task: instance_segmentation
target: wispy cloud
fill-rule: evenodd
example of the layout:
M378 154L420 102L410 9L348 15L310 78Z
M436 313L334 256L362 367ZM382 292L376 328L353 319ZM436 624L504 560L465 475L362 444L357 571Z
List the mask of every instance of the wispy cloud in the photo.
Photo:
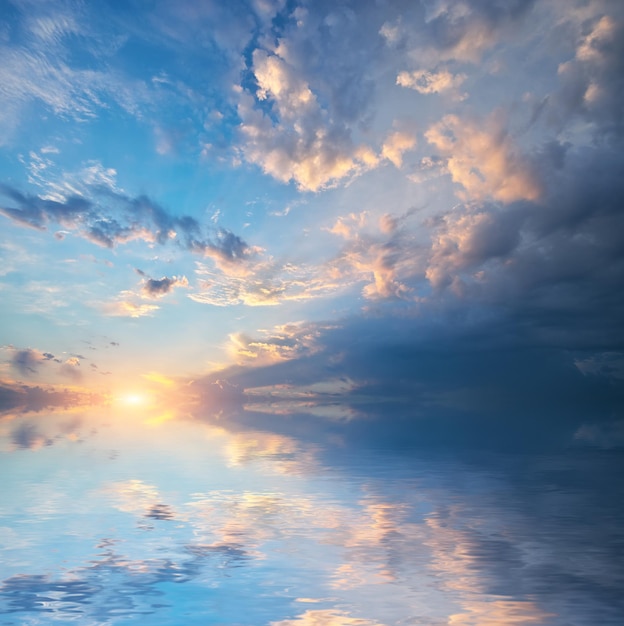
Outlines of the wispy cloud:
M99 303L93 303L94 308L100 311L105 315L115 317L123 317L138 318L148 316L152 316L160 307L157 305L138 302L132 300L135 294L131 292L122 292L117 299L111 302Z

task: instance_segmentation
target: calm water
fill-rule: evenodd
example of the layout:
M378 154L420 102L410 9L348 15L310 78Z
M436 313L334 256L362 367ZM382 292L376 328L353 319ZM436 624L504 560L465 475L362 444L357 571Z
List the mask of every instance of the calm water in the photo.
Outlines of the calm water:
M383 430L383 412L366 422L325 417L256 414L182 415L134 410L80 410L5 416L0 423L2 450L0 604L0 623L18 625L57 624L309 625L539 625L592 626L624 623L624 526L621 455L617 450L573 444L520 450L446 442L428 443L378 436ZM362 428L374 422L382 428Z

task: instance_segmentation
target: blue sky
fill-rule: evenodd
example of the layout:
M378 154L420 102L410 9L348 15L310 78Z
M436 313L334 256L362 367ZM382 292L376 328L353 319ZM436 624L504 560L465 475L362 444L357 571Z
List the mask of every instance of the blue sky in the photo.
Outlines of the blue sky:
M617 424L622 390L623 177L624 8L617 0L305 2L260 0L245 2L57 2L0 0L0 68L0 377L5 395L26 385L70 385L100 391L188 388L252 390L252 399L277 398L284 411L297 392L315 400L340 395L359 407L372 397L415 400L418 407L495 407L533 392L527 406L586 406L601 398L596 414ZM561 404L562 390L576 390Z

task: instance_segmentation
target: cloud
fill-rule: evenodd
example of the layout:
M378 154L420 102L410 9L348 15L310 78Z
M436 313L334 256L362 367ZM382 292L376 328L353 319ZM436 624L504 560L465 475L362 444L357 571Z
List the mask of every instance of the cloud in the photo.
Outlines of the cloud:
M0 213L17 224L45 231L50 223L56 223L99 246L111 248L136 240L142 241L151 245L173 243L184 249L214 260L217 266L231 273L240 272L245 273L244 266L258 255L260 248L251 246L239 236L224 228L204 227L190 215L174 215L146 196L131 197L98 184L91 191L94 199L88 199L81 196L71 196L61 201L44 199L36 195L25 195L7 185L0 185L0 194L11 199L16 206L0 206Z
M243 333L234 333L230 335L228 349L235 362L242 364L265 365L271 363L284 361L312 353L316 350L315 343L321 332L326 327L302 322L296 322L278 326L270 330L260 331L261 338L253 338Z
M243 98L237 110L242 122L240 129L242 154L248 162L259 165L265 173L283 182L294 181L301 190L316 191L350 175L354 174L377 162L377 158L369 147L354 145L349 128L327 120L329 115L321 108L309 87L298 78L294 68L289 68L285 61L276 56L269 56L263 51L257 50L254 56L254 65L259 86L257 97L260 101L269 99L276 104L277 121L273 122L269 116L254 106L251 99Z
M364 213L341 217L329 231L346 239L345 245L334 258L326 264L326 272L335 281L347 285L365 282L362 293L367 300L405 300L413 301L419 298L413 288L413 279L419 279L423 270L423 253L413 234L406 224L406 219L414 212L411 210L400 216L383 214L376 225L372 225L368 215Z
M396 48L403 46L408 48L411 57L437 64L441 60L475 64L504 37L511 40L518 33L534 6L534 0L515 0L504 3L495 3L479 0L469 0L459 3L448 0L434 0L423 4L423 8L404 10L395 20L387 20L379 30L387 45Z
M559 125L578 115L594 125L601 134L616 134L621 136L624 122L621 106L624 89L624 50L623 38L624 24L620 16L598 15L577 36L575 56L558 66L559 89L554 92L549 113L551 120L559 116Z
M55 357L53 353L44 352L34 349L26 349L20 350L12 349L11 353L10 362L11 366L20 374L26 377L35 376L43 373L40 368L45 365L45 373L52 376L57 375L75 382L81 382L83 375L80 368L81 359L85 359L80 355L72 355L63 361L59 358Z
M478 267L489 260L508 257L520 243L521 237L522 215L516 212L498 212L494 210L481 209L475 212L468 210L462 212L457 210L442 216L432 242L429 265L424 275L435 288L449 285L463 271Z
M219 306L242 304L249 306L273 306L287 302L297 302L332 296L348 291L359 283L365 283L362 293L366 299L374 300L393 299L412 301L417 298L412 285L412 279L421 277L426 266L425 254L416 244L414 235L406 222L416 211L411 209L400 215L384 214L376 222L368 212L354 213L339 217L333 225L322 229L346 240L333 256L314 264L296 264L278 260L268 256L258 256L233 268L218 262L217 269L198 263L196 272L199 278L199 293L193 293L188 296L197 302Z
M589 445L605 449L611 449L624 448L624 420L618 420L600 424L582 424L574 434L574 438Z
M249 266L252 266L262 251L259 247L249 245L241 237L226 229L220 228L216 232L214 239L205 241L191 240L189 246L192 251L199 253L214 260L218 268L228 275L247 275L250 271Z
M374 3L363 2L355 8L348 5L333 7L324 3L296 8L292 13L293 20L282 29L273 46L267 38L252 53L248 81L243 82L237 112L242 122L240 128L240 152L242 159L259 166L265 173L282 182L294 182L301 191L318 191L349 180L380 165L387 158L400 167L401 154L414 146L413 138L396 133L385 140L380 138L386 119L377 133L370 132L377 99L375 73L384 71L387 63L379 34L382 11Z
M433 94L449 92L455 95L456 99L463 99L464 95L459 92L459 88L467 77L465 74L453 74L445 69L437 71L419 70L410 72L404 71L399 73L396 80L397 85L415 90L422 94Z
M413 149L416 144L416 139L411 134L396 131L390 135L383 144L381 153L384 158L389 160L398 168L402 167L403 153Z
M91 203L82 197L74 196L68 198L63 202L44 199L37 196L28 196L7 185L0 185L0 193L4 196L10 198L18 207L12 207L0 206L0 213L22 226L27 226L40 230L44 230L47 224L51 220L63 226L74 226L91 207Z
M65 362L60 365L59 371L62 376L74 382L78 382L82 380L83 374L80 368L80 359L76 357L69 357Z
M431 250L426 275L434 287L451 287L458 297L472 306L484 305L504 308L508 315L541 330L549 339L573 346L591 345L594 350L610 350L609 346L619 345L622 338L616 319L624 309L617 285L624 275L623 219L616 200L622 193L621 167L622 159L617 147L600 145L590 148L564 150L564 160L552 159L548 150L537 157L535 163L543 173L546 184L537 202L516 202L504 207L496 204L462 205L434 220ZM552 325L558 315L561 319L557 326Z
M40 364L49 358L36 349L24 349L22 350L15 350L11 357L11 365L21 374L25 376L29 376L36 373Z
M490 198L507 203L522 199L529 200L537 200L542 192L542 184L532 167L529 160L522 156L505 127L499 115L493 114L483 123L472 122L453 115L447 115L439 122L430 127L425 134L427 141L438 149L439 153L446 158L446 167L454 182L463 187L464 191L460 193L461 198L481 200Z
M6 143L20 124L23 113L34 103L40 103L59 118L68 118L78 121L88 121L112 103L129 113L136 114L139 106L149 101L149 90L145 84L116 72L106 66L106 59L110 54L111 43L116 37L112 34L107 42L97 36L87 22L86 12L78 10L68 3L57 3L53 6L31 4L26 7L17 7L14 16L20 35L18 42L7 40L0 42L0 52L3 62L0 72L0 82L4 85L0 95L0 144ZM94 57L89 68L71 62L71 53L78 38ZM91 16L94 22L98 21L97 16Z
M64 385L62 389L49 384L45 387L28 385L11 381L0 380L0 414L7 414L11 415L42 411L61 407L65 408L70 407L103 405L106 400L99 394L86 392L78 390L68 390Z
M177 287L188 287L189 284L187 278L183 276L180 277L175 276L171 277L163 277L160 279L147 278L144 282L141 292L142 295L148 298L157 299L171 292Z
M158 305L133 302L133 301L126 298L135 294L123 292L116 301L105 303L95 303L94 305L105 315L116 317L125 317L138 318L146 316L151 316L160 308Z
M229 263L217 262L216 269L200 262L196 263L196 273L199 278L199 291L188 295L194 301L215 306L229 306L239 304L250 306L274 306L287 302L299 302L329 296L349 287L353 282L349 276L343 276L331 263L323 264L296 264L264 255L258 250L255 254L249 256L247 261L236 265Z

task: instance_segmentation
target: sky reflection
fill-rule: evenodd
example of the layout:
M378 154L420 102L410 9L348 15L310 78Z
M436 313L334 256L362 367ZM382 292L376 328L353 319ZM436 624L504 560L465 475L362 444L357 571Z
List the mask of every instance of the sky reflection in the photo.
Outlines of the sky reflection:
M352 422L343 423L340 435L326 436L330 418L308 418L304 437L280 431L289 429L283 415L273 416L273 430L243 427L249 415L180 416L169 421L155 421L149 411L119 413L119 406L73 413L53 412L17 415L2 422L3 470L8 478L3 488L1 610L6 624L44 624L52 621L85 623L347 625L409 624L488 625L502 624L587 625L620 623L624 608L619 591L624 580L621 486L607 479L622 469L622 458L612 451L576 446L549 453L502 453L449 446L445 449L392 448L363 441L356 428L350 440ZM367 420L384 419L384 412Z

